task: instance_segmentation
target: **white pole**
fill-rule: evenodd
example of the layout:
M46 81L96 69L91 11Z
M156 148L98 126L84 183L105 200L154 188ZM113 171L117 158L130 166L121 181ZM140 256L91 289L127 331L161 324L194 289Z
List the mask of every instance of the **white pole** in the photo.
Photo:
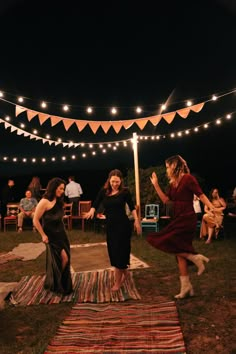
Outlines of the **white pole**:
M136 133L133 133L133 145L134 159L134 163L135 181L136 199L136 203L138 210L138 217L140 221L141 212L140 197L140 189L139 174L138 155L138 138Z

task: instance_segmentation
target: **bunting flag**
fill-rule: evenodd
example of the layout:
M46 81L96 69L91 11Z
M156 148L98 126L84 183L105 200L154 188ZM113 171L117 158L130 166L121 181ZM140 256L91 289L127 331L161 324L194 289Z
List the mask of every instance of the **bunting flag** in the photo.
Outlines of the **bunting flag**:
M151 116L126 120L112 121L102 121L80 120L51 115L31 110L21 106L16 105L15 110L15 114L17 118L21 113L26 112L28 120L30 121L37 116L39 120L40 125L44 124L49 118L52 127L56 126L60 122L62 122L65 130L68 131L73 124L75 124L80 132L88 125L95 135L97 131L101 126L105 134L108 133L109 129L113 128L116 133L118 134L122 128L128 130L134 123L138 126L140 130L144 129L148 122L155 126L163 119L170 125L178 113L181 118L186 119L191 111L198 113L201 111L204 106L205 102L204 102L185 108L183 108L172 112Z

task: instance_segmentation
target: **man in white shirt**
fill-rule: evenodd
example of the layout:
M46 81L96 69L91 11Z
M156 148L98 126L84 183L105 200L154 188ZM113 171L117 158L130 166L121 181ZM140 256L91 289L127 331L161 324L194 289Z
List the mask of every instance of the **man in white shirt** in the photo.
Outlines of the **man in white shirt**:
M69 176L68 179L69 183L66 185L65 192L65 196L67 196L69 200L70 203L73 203L72 212L73 215L78 215L78 205L80 198L80 197L83 193L81 186L79 183L75 182L75 180L74 176Z

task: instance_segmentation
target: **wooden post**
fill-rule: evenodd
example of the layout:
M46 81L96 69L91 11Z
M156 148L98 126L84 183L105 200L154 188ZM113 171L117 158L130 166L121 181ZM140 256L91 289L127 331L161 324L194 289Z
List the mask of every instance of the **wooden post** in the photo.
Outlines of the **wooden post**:
M138 208L138 215L139 221L141 218L141 214L140 195L140 187L139 174L138 155L138 138L136 133L133 133L133 144L134 162L135 181L136 199L136 204Z

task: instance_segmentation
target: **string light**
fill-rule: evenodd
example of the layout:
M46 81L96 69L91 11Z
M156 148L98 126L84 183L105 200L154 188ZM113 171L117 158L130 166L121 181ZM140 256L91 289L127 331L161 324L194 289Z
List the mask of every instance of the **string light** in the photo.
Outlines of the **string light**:
M42 108L46 108L47 106L46 102L43 101L41 104L41 106Z
M111 112L114 116L115 115L117 114L117 110L114 106L111 110Z
M162 111L166 110L167 107L166 104L162 104L161 108L161 112Z
M19 97L18 100L18 102L23 103L24 101L23 97Z
M91 114L93 111L92 107L88 107L86 110L88 114Z
M187 106L192 106L192 101L188 100L187 102Z
M142 108L141 107L137 107L136 109L136 113L140 114L142 112Z
M4 97L4 95L2 91L0 91L0 97Z
M69 106L68 105L64 105L63 108L64 111L69 111Z

